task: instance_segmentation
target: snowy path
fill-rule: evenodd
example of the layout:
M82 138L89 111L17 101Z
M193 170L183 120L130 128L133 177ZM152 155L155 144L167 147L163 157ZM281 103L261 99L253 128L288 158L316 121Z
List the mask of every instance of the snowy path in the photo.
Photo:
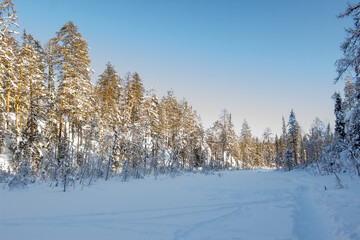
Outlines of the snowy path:
M349 180L347 189L337 189L333 176L321 177L312 176L305 172L246 171L227 172L220 177L216 175L194 175L156 180L148 179L123 183L115 180L105 183L100 181L90 188L71 190L65 194L58 189L52 189L45 186L34 186L29 189L12 191L0 190L0 240L21 239L181 239L311 239L360 239L360 184ZM324 191L324 184L329 188Z

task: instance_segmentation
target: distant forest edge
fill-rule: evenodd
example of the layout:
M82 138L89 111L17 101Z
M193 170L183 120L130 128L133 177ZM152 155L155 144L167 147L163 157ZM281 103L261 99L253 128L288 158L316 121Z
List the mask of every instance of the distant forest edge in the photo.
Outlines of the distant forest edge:
M18 27L15 6L11 0L3 0L0 4L0 157L1 162L0 181L10 188L22 186L38 181L50 182L65 189L76 182L90 183L96 179L118 176L125 181L131 178L142 178L147 175L177 174L183 171L198 171L209 172L226 169L249 169L264 167L290 170L300 166L312 167L322 174L327 174L347 171L359 175L360 139L360 26L359 21L360 3L349 5L345 13L338 17L353 17L355 27L347 29L346 41L340 46L345 56L336 62L338 73L336 80L345 79L344 100L338 92L333 95L336 120L334 131L319 119L315 119L308 134L303 132L296 119L295 112L291 111L288 121L282 120L282 134L274 136L269 128L265 130L261 140L253 136L248 123L244 120L240 135L235 133L230 113L224 110L219 119L208 129L204 129L197 114L186 100L179 101L171 91L159 100L154 91L144 89L139 73L128 74L121 79L111 62L107 64L94 87L90 81L92 71L87 42L80 33L77 26L69 20L44 47L28 33L15 33Z

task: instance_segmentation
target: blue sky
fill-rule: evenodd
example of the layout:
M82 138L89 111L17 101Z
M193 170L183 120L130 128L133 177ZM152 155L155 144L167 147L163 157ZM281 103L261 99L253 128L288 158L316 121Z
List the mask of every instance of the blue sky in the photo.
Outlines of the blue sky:
M336 89L341 90L344 83L332 84L336 75L334 63L341 55L339 47L345 36L344 28L352 23L347 19L340 20L335 17L346 9L346 2L338 0L309 0L297 1L275 0L240 1L232 0L184 0L180 1L140 0L106 0L102 1L88 0L64 0L60 1L44 0L13 0L18 11L18 21L21 29L25 29L44 44L70 19L79 27L79 31L88 42L90 49L90 55L95 72L93 80L104 71L106 62L110 61L122 77L127 73L137 71L143 79L146 88L154 87L159 97L165 95L168 90L173 90L178 99L186 98L201 116L204 126L208 127L219 118L222 108L231 112L235 127L238 132L245 117L249 123L255 136L260 136L266 127L270 127L274 133L280 133L282 115L287 120L292 107L304 131L308 132L311 124L316 116L324 121L333 123L333 104L331 96Z

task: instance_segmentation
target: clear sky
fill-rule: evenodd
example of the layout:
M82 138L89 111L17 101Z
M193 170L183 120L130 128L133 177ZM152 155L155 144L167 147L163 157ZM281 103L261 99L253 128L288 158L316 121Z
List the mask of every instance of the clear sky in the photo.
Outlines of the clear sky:
M138 71L146 88L154 87L159 97L165 95L168 90L174 90L175 96L179 99L185 98L199 113L206 128L219 118L222 109L226 108L232 115L233 122L238 133L245 117L250 125L253 134L260 137L266 127L270 127L274 133L280 133L282 115L287 120L291 109L294 109L297 119L306 133L315 117L333 124L333 103L331 96L336 89L341 90L344 83L332 84L336 74L334 62L342 56L339 47L345 36L344 27L349 26L350 21L335 18L346 9L346 1L338 0L304 0L300 1L278 0L110 0L30 0L13 0L18 11L18 22L21 29L25 29L44 44L69 20L79 27L79 31L89 44L95 81L104 70L105 64L110 60L122 77L128 72Z

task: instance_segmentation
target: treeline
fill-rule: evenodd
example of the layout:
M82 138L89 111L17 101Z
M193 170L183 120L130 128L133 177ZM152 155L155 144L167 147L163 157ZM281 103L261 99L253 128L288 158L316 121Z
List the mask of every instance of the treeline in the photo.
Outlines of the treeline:
M76 25L71 22L66 23L44 47L28 33L16 34L16 11L11 0L4 0L0 5L0 151L2 158L7 160L9 165L2 167L0 181L6 182L11 186L23 185L36 180L50 181L65 187L77 181L81 182L118 175L126 180L130 177L141 178L149 174L175 174L181 171L209 171L225 169L249 169L259 167L282 168L290 170L296 166L317 163L325 147L330 146L334 138L330 126L326 126L316 118L308 134L302 131L292 110L287 125L283 118L282 135L274 137L270 129L266 129L261 140L252 136L250 127L245 119L239 136L235 133L231 115L225 110L211 128L205 130L201 124L200 118L186 100L179 101L172 92L159 99L153 90L145 90L139 73L128 74L122 79L111 63L107 63L105 69L94 86L90 82L92 72L87 43L82 37ZM335 140L340 132L336 130Z

